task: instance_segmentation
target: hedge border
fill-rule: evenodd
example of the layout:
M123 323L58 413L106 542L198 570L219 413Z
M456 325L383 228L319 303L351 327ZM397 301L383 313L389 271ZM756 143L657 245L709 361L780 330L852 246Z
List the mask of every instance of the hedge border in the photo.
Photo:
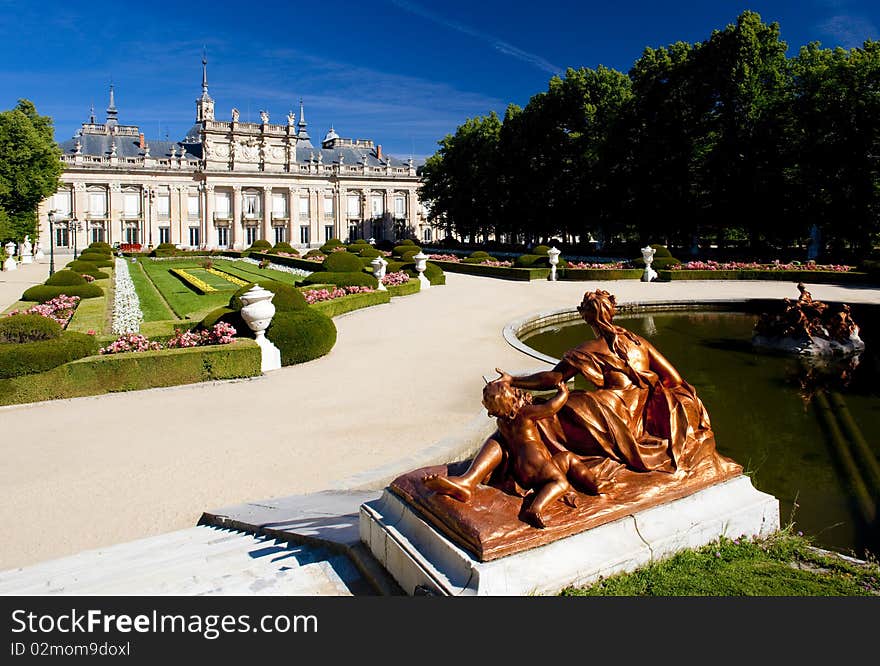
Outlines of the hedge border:
M760 280L801 282L817 284L877 284L877 279L872 279L869 274L861 272L841 272L798 270L790 271L724 270L713 271L709 270L682 270L658 270L658 279L662 281L683 280Z
M64 364L46 372L0 380L0 405L19 404L119 392L256 376L260 375L261 350L253 340L238 339L232 344L145 352L134 352L110 355L92 356Z
M478 264L466 264L434 260L430 262L435 264L445 272L459 273L478 276L491 277L516 281L528 281L546 279L550 276L550 268L512 268L489 266Z
M408 282L400 285L396 285L386 286L387 291L392 298L411 295L420 292L421 288L421 282L417 279L411 278Z
M375 291L371 292L352 294L327 301L323 301L312 304L310 307L332 318L351 311L385 303L389 303L391 299L391 294L387 291Z
M249 257L256 259L266 259L274 263L312 272L322 272L322 263L297 258L258 252L251 252Z

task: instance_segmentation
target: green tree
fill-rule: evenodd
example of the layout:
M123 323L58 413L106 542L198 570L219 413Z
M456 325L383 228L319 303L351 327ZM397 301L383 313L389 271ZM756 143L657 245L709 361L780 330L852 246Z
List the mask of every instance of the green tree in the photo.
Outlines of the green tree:
M0 234L5 239L21 240L26 235L37 236L37 209L40 202L56 192L63 167L60 161L61 152L54 140L54 132L51 118L39 115L31 101L21 99L14 109L0 113Z

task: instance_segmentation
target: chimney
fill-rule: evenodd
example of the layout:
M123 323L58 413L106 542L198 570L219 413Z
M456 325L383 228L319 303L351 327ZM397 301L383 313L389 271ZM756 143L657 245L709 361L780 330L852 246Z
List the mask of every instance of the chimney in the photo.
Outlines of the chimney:
M383 159L382 151L382 147L381 144L379 145L377 145L377 157L379 160Z
M145 148L145 137L144 133L140 133L139 137L140 141L139 145L141 150Z

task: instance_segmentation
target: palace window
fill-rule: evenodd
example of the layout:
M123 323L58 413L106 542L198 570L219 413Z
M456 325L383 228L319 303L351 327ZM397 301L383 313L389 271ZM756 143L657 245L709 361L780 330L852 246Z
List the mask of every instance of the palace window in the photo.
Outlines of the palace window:
M260 215L259 197L257 193L245 193L243 197L243 211L245 219L257 219Z
M189 227L189 245L192 247L198 247L200 244L200 227Z
M309 220L310 206L309 197L305 197L300 197L299 202L299 216L300 220Z
M351 219L360 218L360 197L357 195L349 195L347 198L347 206L348 218Z
M334 225L324 225L324 242L328 241L333 237Z
M229 246L229 229L226 227L219 227L216 229L217 235L217 243L218 247L225 248Z
M249 226L245 228L245 234L246 244L249 248L257 239L257 227L253 226Z
M69 234L67 226L60 228L56 227L55 232L55 245L59 247L67 247L69 244Z
M325 218L332 218L334 215L334 201L332 196L325 196L323 199L323 212Z
M300 243L307 246L310 242L310 230L308 226L300 226Z
M274 232L275 244L287 242L287 228L283 226L274 226Z
M159 235L159 243L170 243L170 227L158 227Z
M278 219L288 219L288 210L287 212L288 205L287 196L282 193L273 193L272 198L272 217Z
M71 209L71 194L68 190L67 191L59 192L54 195L51 208L55 210L56 219L67 219L70 217Z
M126 226L125 231L125 242L128 244L140 244L140 239L139 230L137 226Z
M98 242L105 242L105 228L103 223L99 224L91 224L91 242L95 243Z
M215 195L215 217L219 219L230 219L230 197L228 192L217 192Z
M166 219L170 218L170 196L167 194L160 194L156 199L156 204L157 214L160 219Z
M123 216L126 218L136 218L140 216L140 208L141 196L140 192L123 192Z
M404 197L400 196L395 198L394 203L394 214L396 218L404 218L406 215L406 201Z
M381 217L384 213L384 197L381 195L371 195L371 209L373 218Z
M101 191L99 192L90 192L88 197L89 205L89 209L88 211L93 218L104 218L106 215L106 191Z
M426 242L430 242L432 239L432 232L430 228L425 228L423 231L423 241Z
M187 198L187 207L188 217L191 219L200 219L200 199L199 195L190 193Z

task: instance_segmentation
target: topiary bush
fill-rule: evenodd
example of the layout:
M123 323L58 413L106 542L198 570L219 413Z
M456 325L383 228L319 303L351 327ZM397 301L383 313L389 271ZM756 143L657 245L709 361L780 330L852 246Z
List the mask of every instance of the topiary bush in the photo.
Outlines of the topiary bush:
M61 325L53 319L36 314L18 314L0 318L0 343L23 343L54 339L59 337L63 330Z
M403 245L416 246L415 242L411 239L404 239L399 242L399 245Z
M87 283L80 273L70 270L62 270L55 273L46 280L44 284L54 286L66 286L83 285Z
M322 252L322 250L318 249L310 249L305 255L305 257L310 257L323 256L327 253Z
M414 262L414 258L420 251L412 250L402 254L400 258L402 262L408 263L410 262Z
M334 347L337 337L337 331L332 319L317 311L309 309L299 311L277 312L266 332L267 338L281 351L281 361L283 366L309 361L327 354Z
M392 255L396 257L401 257L407 253L418 254L422 249L411 242L407 244L402 244L394 247L392 251Z
M22 294L21 301L35 301L41 303L45 302L62 294L70 296L78 296L83 299L101 297L104 293L102 288L94 284L81 284L83 285L64 286L42 285L37 285L29 288Z
M263 239L259 239L254 241L250 247L245 250L248 252L264 252L271 249L273 245L268 241Z
M655 252L651 267L656 270L666 270L675 265L680 265L681 261L672 256L670 252L666 246L659 244L651 244L650 247L654 248ZM645 268L645 262L641 256L631 262L635 266L641 268Z
M299 256L299 251L297 250L287 242L280 242L275 244L272 248L271 252L282 252Z
M326 257L322 263L322 267L324 271L333 272L359 272L362 268L361 262L358 257L348 252L334 252Z
M321 253L326 255L331 253L334 248L342 246L343 244L340 240L336 238L332 238L322 245L320 248Z
M0 344L0 378L9 378L42 372L77 359L96 354L99 346L95 336L67 331L57 338L32 342Z
M235 329L239 336L247 336L250 329L244 321L240 314L240 310L237 310L230 307L222 307L209 312L202 320L197 327L204 330L210 330L216 324L221 322L231 324Z
M489 258L490 255L487 252L483 251L473 251L469 256L469 258L480 258L482 259Z
M533 254L527 254L525 255L521 255L515 258L514 263L514 267L523 268L527 268L549 266L549 257Z
M109 256L90 253L83 253L78 258L79 261L84 261L93 264L96 268L112 267L114 264L113 258Z
M112 253L112 247L109 243L103 242L93 242L88 246L87 250L96 250L103 253Z
M307 309L309 306L301 292L294 287L274 280L265 280L257 282L260 286L275 294L272 300L277 312L300 310ZM242 305L240 297L254 286L256 283L249 283L236 291L230 299L228 307L237 311L241 309Z
M540 256L548 256L549 251L551 248L546 245L538 245L531 249L530 254Z
M342 287L347 286L365 286L374 288L378 288L378 281L373 275L363 272L359 268L359 272L333 272L321 271L313 273L303 280L303 284L330 284ZM359 259L355 258L359 264Z
M371 259L377 257L382 256L383 253L371 246L366 247L361 249L359 253L360 257L370 258Z

